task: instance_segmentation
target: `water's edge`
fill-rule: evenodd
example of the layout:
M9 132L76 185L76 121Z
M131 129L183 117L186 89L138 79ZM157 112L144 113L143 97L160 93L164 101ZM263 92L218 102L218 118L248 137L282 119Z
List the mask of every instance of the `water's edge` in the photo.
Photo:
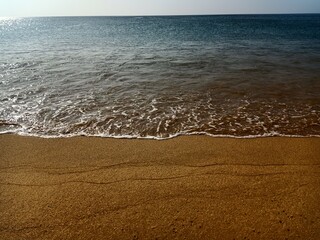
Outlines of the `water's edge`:
M18 136L31 137L47 139L57 139L82 137L99 138L123 139L131 139L152 140L156 140L160 141L167 140L179 137L190 136L205 136L215 138L223 138L240 139L244 139L267 138L273 137L290 138L320 138L320 135L296 135L278 134L274 134L252 135L243 136L229 135L222 135L224 134L218 135L210 134L205 132L183 133L179 133L165 137L148 136L144 137L138 136L123 135L117 136L113 136L101 134L92 135L84 134L77 134L55 135L46 135L36 134L22 133L18 133L7 131L9 132L1 132L0 135L14 135Z

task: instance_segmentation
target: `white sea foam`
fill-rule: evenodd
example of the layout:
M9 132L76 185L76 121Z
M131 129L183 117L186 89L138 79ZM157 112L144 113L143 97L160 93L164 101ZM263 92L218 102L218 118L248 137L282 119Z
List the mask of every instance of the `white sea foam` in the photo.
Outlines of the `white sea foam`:
M12 134L22 136L30 137L49 138L47 139L54 138L62 138L85 137L99 137L103 138L126 139L146 139L161 140L165 140L174 138L182 136L207 136L215 138L225 138L246 139L259 138L274 137L278 137L301 138L307 138L314 137L318 138L320 135L299 135L281 134L276 132L263 134L259 135L251 135L241 136L226 134L212 134L204 132L194 132L190 133L184 132L172 134L167 137L151 136L127 135L110 135L102 133L93 134L89 134L81 132L74 134L66 134L50 135L35 133L30 133L19 131L0 131L0 135L8 134Z

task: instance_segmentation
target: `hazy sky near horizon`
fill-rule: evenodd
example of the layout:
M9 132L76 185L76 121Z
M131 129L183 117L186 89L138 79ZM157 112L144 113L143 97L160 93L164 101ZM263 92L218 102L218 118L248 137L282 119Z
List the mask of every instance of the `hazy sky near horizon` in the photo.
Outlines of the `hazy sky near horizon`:
M122 15L177 15L200 14L241 14L246 13L250 14L255 13L320 13L320 0L0 0L0 17L27 16L67 16Z

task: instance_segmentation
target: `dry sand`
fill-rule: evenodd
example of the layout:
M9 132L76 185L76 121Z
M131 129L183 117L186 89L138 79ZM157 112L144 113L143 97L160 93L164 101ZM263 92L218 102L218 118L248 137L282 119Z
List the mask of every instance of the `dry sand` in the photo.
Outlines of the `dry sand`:
M17 239L320 239L320 138L285 138L235 139L213 138L201 136L181 137L165 141L91 138L85 137L66 139L44 139L7 135L0 135L0 240Z

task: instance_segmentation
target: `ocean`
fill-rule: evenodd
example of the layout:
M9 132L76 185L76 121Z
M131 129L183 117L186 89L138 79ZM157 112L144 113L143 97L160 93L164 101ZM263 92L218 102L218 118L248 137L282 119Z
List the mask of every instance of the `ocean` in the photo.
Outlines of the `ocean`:
M89 136L125 138L146 138L165 139L180 135L203 134L219 137L223 136L240 138L271 136L320 136L320 14L299 14L295 15L247 15L179 16L117 17L52 17L30 18L0 18L0 133L10 133L30 136L51 137Z

